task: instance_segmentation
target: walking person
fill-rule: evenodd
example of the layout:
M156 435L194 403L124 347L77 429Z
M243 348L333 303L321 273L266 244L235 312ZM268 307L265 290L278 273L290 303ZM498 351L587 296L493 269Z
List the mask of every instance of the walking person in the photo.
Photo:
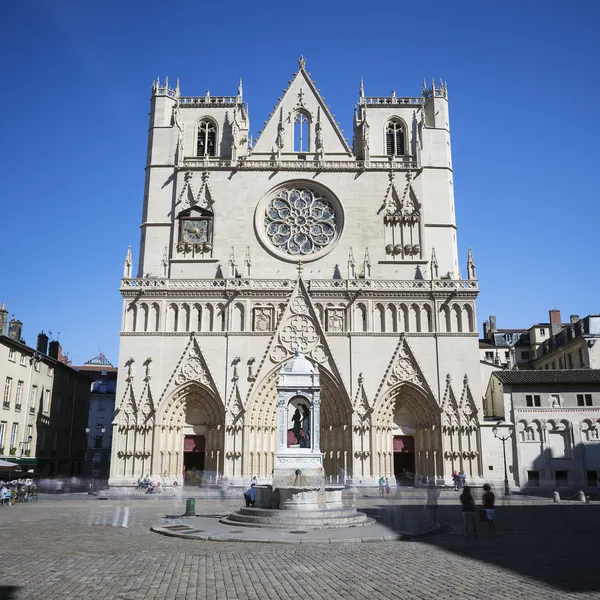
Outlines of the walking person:
M484 484L483 487L484 493L482 497L482 508L485 509L488 527L488 533L496 533L494 518L495 514L495 495L491 490L491 486L488 484Z
M437 526L437 518L438 500L440 493L436 486L434 482L429 482L427 489L427 502L426 507L428 511L429 515L429 520L432 525Z
M380 497L383 498L384 496L384 492L385 480L383 476L380 476L379 481L378 479L379 493Z
M385 493L387 498L389 498L391 490L390 484L388 478L385 478Z
M477 532L475 516L475 503L469 486L465 486L463 491L460 496L460 500L462 507L462 511L464 522L464 537L469 537L469 524L473 525L472 526L474 537L477 537Z

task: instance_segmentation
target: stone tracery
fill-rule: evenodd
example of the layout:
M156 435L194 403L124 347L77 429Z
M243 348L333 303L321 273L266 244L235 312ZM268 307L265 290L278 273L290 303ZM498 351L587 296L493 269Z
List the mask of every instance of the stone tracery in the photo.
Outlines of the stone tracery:
M304 256L316 253L330 245L336 237L337 225L335 210L329 200L317 192L306 188L281 190L271 199L266 208L264 221L265 231L270 242L279 250L287 254L295 256Z

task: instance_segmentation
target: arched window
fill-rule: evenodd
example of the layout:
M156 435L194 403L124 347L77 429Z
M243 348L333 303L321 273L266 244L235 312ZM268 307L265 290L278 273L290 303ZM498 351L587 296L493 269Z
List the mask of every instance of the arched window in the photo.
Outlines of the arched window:
M386 154L389 156L399 156L405 154L405 131L402 122L398 119L393 119L388 122L386 130Z
M365 305L361 303L356 305L355 318L355 331L366 332L367 330L367 313Z
M293 139L294 143L294 152L309 152L309 147L310 134L309 132L310 118L304 111L297 111L294 117Z
M198 124L197 133L197 156L216 156L216 127L214 123L208 119L204 119Z

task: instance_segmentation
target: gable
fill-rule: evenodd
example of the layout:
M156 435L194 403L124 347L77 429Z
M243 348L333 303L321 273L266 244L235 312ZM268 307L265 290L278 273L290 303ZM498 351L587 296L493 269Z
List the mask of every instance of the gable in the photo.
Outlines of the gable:
M343 134L305 68L305 63L302 57L299 61L300 68L294 76L265 125L253 149L253 154L266 154L270 155L280 150L281 154L297 154L294 150L293 130L295 115L301 112L308 116L310 123L309 127L308 154L316 153L320 145L324 154L338 154L352 156L352 152ZM321 142L317 141L317 136L321 136Z
M349 394L339 369L334 359L324 331L303 281L299 278L258 368L255 383L248 393L248 398L252 395L254 387L260 383L272 370L275 365L280 365L293 356L297 348L315 362L324 366L333 376L341 391L345 393L349 403Z

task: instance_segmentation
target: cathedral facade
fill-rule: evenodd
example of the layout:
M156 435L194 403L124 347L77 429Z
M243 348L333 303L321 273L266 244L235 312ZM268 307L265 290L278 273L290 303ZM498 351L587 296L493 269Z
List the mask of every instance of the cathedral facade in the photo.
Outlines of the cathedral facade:
M181 482L193 471L240 481L252 476L270 480L277 448L277 386L280 368L299 350L317 367L320 378L320 444L326 476L336 479L342 472L358 484L422 474L437 481L449 480L453 471L464 471L472 481L484 477L481 444L481 390L475 303L479 288L470 252L464 279L458 263L447 89L445 83L424 85L420 97L366 96L361 82L354 118L352 142L347 141L302 60L254 144L241 83L233 96L185 96L166 81L153 83L139 261L136 275L128 251L121 283L123 313L110 485L130 485L149 473Z

